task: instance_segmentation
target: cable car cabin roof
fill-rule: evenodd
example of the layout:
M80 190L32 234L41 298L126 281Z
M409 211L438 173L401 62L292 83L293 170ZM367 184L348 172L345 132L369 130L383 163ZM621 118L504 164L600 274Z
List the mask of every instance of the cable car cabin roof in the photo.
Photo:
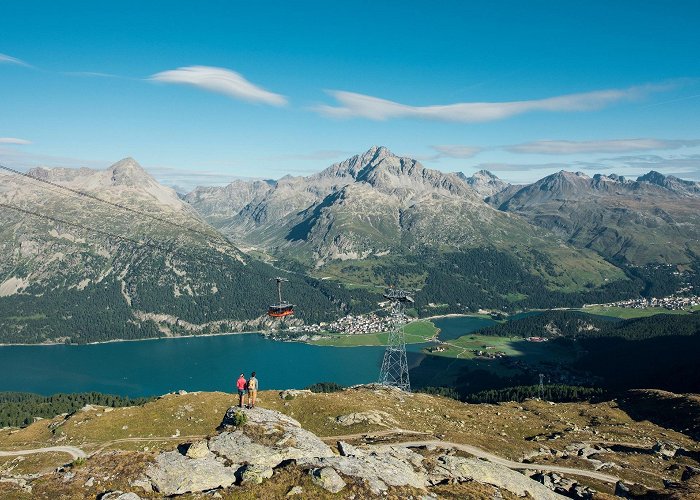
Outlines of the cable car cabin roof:
M268 312L268 316L275 317L282 317L294 314L293 304L285 303L281 303L277 304L273 304L269 306Z

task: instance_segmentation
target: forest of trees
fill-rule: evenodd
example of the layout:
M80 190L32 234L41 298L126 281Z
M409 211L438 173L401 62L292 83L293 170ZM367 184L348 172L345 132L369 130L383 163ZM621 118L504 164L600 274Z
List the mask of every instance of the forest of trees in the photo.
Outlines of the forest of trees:
M587 303L601 303L639 296L644 288L644 280L636 275L627 280L614 281L602 287L567 293L550 290L544 280L532 272L524 262L505 252L487 248L479 248L450 253L409 257L413 272L425 272L428 277L424 287L416 297L418 307L423 310L429 302L447 304L446 313L473 311L483 308L509 311L527 308L577 307ZM536 254L537 259L533 266L553 271L553 265L545 254Z
M523 385L496 389L484 390L462 396L454 387L424 387L417 390L419 392L446 397L469 403L493 403L514 401L519 402L529 399L540 397L539 385ZM602 388L574 386L558 384L543 385L542 398L547 401L558 402L590 401L599 400L605 396L606 392Z
M31 393L17 392L0 392L0 427L19 427L29 425L34 421L35 417L50 418L63 413L71 413L76 411L88 404L103 406L118 407L141 405L155 398L133 398L104 394L95 392L64 394L60 393L48 396Z
M540 398L540 392L538 384L528 386L519 386L483 391L467 395L465 401L469 403L493 403L513 401L522 403L525 399ZM555 402L597 401L604 397L605 392L602 388L574 386L557 384L543 386L542 400Z
M547 311L514 321L509 321L483 329L479 333L485 335L512 337L527 337L532 336L555 337L564 337L574 339L584 339L609 337L631 340L642 340L655 337L670 336L687 336L700 334L700 313L696 312L684 315L660 314L652 316L625 320L614 320L578 312L566 311Z
M119 339L137 339L156 338L164 335L153 321L136 321L133 311L169 314L191 323L198 324L220 320L238 321L252 319L265 314L270 303L278 301L275 284L271 280L280 272L253 259L245 265L228 255L207 253L207 259L220 259L220 266L207 262L204 266L195 251L188 258L185 249L179 253L180 257L174 262L180 275L167 267L163 255L156 252L140 254L133 251L117 253L113 263L116 268L127 268L124 278L125 291L113 273L99 282L92 282L83 289L65 287L56 283L34 284L23 293L0 298L0 343L37 343L66 337L70 343L85 343ZM284 298L296 305L295 315L308 323L332 320L343 314L367 312L375 307L380 295L362 290L350 290L336 283L317 280L292 273L284 287ZM194 332L173 326L172 331L190 334ZM126 302L124 292L130 297L131 305ZM57 288L51 292L46 292L46 287ZM176 287L182 291L178 296L174 292Z

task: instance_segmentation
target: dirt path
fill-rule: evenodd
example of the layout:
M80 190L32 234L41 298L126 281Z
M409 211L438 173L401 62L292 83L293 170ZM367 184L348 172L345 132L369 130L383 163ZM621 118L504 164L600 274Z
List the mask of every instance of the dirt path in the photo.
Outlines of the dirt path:
M34 449L6 451L0 451L0 457L5 456L14 456L52 452L65 453L70 454L73 459L86 458L87 454L79 448L71 446L56 446L52 447L47 447Z
M139 442L168 441L173 441L186 442L198 439L204 439L206 435L194 435L188 436L182 435L184 436L154 437L141 437L123 438L110 441L104 443L95 451L89 455L95 455L103 451L108 447L118 443Z

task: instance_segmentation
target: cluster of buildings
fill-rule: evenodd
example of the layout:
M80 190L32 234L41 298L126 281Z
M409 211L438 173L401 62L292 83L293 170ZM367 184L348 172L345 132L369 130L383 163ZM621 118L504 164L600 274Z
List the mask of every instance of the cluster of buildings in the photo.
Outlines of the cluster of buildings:
M350 334L348 335L382 332L391 330L392 325L392 321L390 317L380 317L374 313L366 315L356 315L358 316L349 315L325 325L325 330L335 333Z
M659 307L671 310L675 310L688 309L700 305L700 296L695 295L683 296L671 295L671 296L660 298L646 298L630 299L622 301L605 304L598 304L607 307L616 307L642 309ZM584 305L584 307L591 307L594 305Z
M506 357L506 353L501 351L492 351L475 349L471 351L476 357L490 359L501 359Z

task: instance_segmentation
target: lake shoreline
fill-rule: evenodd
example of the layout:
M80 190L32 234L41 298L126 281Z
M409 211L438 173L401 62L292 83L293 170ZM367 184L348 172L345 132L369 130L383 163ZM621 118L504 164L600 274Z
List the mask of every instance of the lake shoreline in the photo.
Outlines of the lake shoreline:
M271 340L282 342L297 342L315 346L311 341L292 339L279 339L269 335L275 333L275 331L271 331L255 330L257 331L235 332L225 332L201 334L183 335L136 339L114 339L102 341L83 343L50 342L34 343L0 343L0 348L4 347L21 346L50 346L65 345L69 346L78 345L97 345L124 342L132 342L151 341L167 339L172 339L223 336L249 334L260 334ZM474 314L451 313L449 314L437 315L416 319L413 321L430 321L434 319L465 317L471 317L485 319L482 315ZM372 345L358 345L356 346L334 346L337 347L376 347Z
M247 332L226 332L188 335L166 336L162 337L135 339L114 339L103 341L84 343L47 342L37 343L18 343L14 344L0 343L0 348L4 347L23 346L61 346L59 345L72 346L99 345L126 342L137 342L163 340L206 337L227 336L249 334L258 334L263 335L267 332L259 331L249 331Z

